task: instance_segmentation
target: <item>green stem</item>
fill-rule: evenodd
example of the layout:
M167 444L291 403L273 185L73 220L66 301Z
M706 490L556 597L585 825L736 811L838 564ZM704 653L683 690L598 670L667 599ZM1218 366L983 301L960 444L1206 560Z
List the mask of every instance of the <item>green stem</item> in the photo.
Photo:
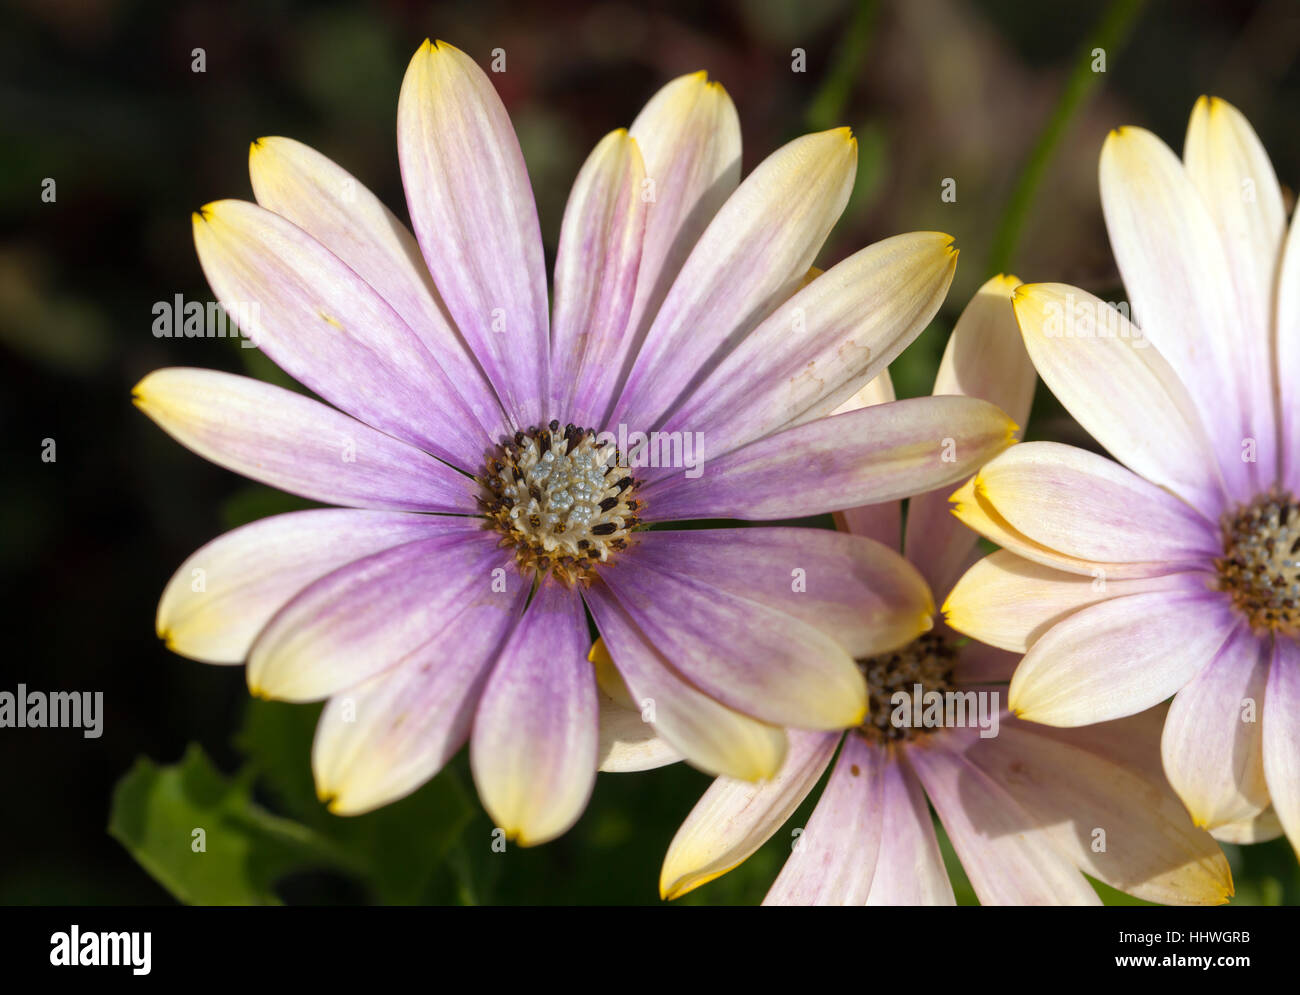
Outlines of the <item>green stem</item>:
M807 125L811 131L821 131L845 124L842 117L857 71L867 52L877 6L875 0L860 0L852 20L837 46L830 69L809 106L805 116Z
M1092 70L1093 52L1101 48L1109 61L1122 48L1146 0L1113 0L1076 58L1076 63L1059 101L1021 171L992 244L989 260L989 275L1006 272L1009 268L1038 189L1059 143L1066 133L1073 118L1099 83L1101 74Z

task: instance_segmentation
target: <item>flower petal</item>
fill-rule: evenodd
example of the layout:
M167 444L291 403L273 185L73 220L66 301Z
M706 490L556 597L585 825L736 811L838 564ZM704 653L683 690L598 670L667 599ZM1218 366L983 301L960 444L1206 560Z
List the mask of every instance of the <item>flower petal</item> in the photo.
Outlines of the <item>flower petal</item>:
M1184 150L1185 171L1200 194L1219 233L1225 252L1234 291L1231 304L1237 322L1230 343L1247 409L1248 423L1256 434L1256 461L1250 465L1256 489L1271 485L1277 458L1272 342L1275 277L1287 224L1280 186L1266 152L1248 121L1237 109L1219 98L1202 96L1196 103L1189 123Z
M1022 718L1057 726L1076 726L1118 718L1150 708L1181 689L1219 652L1235 623L1227 598L1219 593L1172 591L1136 594L1108 600L1076 612L1044 633L1029 649L1008 688L1010 709Z
M359 815L405 796L440 771L467 740L485 681L508 635L523 609L529 587L517 583L509 593L479 598L451 618L437 632L438 640L411 654L395 666L336 693L325 706L317 725L312 752L312 765L318 794L335 815Z
M554 317L552 331L551 411L566 413L566 418L579 426L601 425L633 341L629 323L646 225L646 204L642 195L645 169L636 141L621 129L606 136L591 153L577 177L566 208L555 266Z
M1103 146L1099 171L1102 204L1111 243L1132 307L1133 319L1184 385L1200 416L1231 497L1240 500L1250 496L1248 465L1242 462L1243 440L1264 438L1273 425L1251 424L1240 343L1225 331L1240 325L1237 297L1223 245L1213 219L1179 159L1158 137L1141 128L1127 127L1111 132ZM1119 384L1097 384L1112 396L1127 396L1115 389ZM1135 465L1134 471L1151 476Z
M756 439L830 413L885 368L926 327L942 303L955 271L957 253L948 234L915 232L883 240L860 251L817 277L778 307L736 345L668 419L664 429L702 432L715 458Z
M338 257L296 225L255 204L234 200L210 203L194 216L194 241L205 276L221 305L237 319L244 333L279 366L326 401L379 430L425 450L464 469L478 469L488 437L435 358L386 300Z
M450 314L518 427L544 423L548 388L548 324L546 272L536 208L520 148L507 113L486 74L468 55L445 42L425 42L412 58L403 81L398 108L398 148L402 177L415 231L426 262Z
M1114 563L1080 559L1038 543L1021 533L1008 523L978 484L978 478L972 478L951 496L952 511L955 517L987 539L1025 559L1070 573L1088 576L1107 583L1113 578L1154 577L1168 572L1171 568L1163 562L1135 563Z
M1274 809L1270 807L1251 819L1229 824L1210 830L1212 836L1221 842L1243 845L1270 841L1283 835L1283 829Z
M255 480L310 499L338 505L393 510L466 513L476 513L473 480L412 447L305 396L257 380L211 370L170 368L149 373L133 390L134 403L178 442L210 461Z
M1293 494L1300 493L1300 378L1282 372L1300 370L1300 210L1293 217L1283 254L1277 285L1276 336L1276 360L1278 373L1279 411L1281 430L1281 482Z
M1015 424L1023 426L1027 421L1038 376L1025 349L1011 304L1011 295L1021 283L1017 277L1001 275L986 281L963 311L949 339L933 389L933 395L960 395L983 399L999 406ZM950 514L948 487L912 497L909 503L905 544L906 555L920 570L934 592L948 591L970 556L978 536Z
M462 531L405 544L348 564L305 588L272 617L253 645L249 656L248 681L254 693L293 702L320 699L390 668L417 653L427 658L435 644L448 653L456 651L442 643L441 629L470 606L484 601L503 600L523 583L506 551L498 549L491 533L468 523Z
M697 240L739 184L741 165L741 130L735 106L720 83L708 80L704 71L678 77L665 85L649 100L631 125L630 134L640 147L645 165L648 211L634 305L627 325L639 346Z
M715 362L797 288L847 202L856 170L856 139L845 128L800 137L766 158L729 198L701 236L673 284L648 332L611 420L641 429L656 428L681 394L701 378Z
M867 904L874 906L955 905L955 898L934 830L930 809L919 781L897 755L889 755L883 765L880 806L883 814L883 823L876 865Z
M1010 681L1022 658L1022 653L1007 650L973 640L960 647L953 671L953 684L966 685L990 683L1004 684ZM938 628L941 632L949 627L941 623Z
M867 698L864 678L848 652L825 632L789 614L710 585L689 573L661 571L639 556L633 564L604 571L600 578L641 632L689 682L727 706L771 724L811 729L838 729L858 724L866 714ZM616 663L623 669L618 644L602 630Z
M1100 568L1094 577L1058 570L1021 557L1011 550L1000 550L980 560L963 575L951 591L941 610L947 623L957 631L992 646L1024 654L1045 631L1082 608L1117 597L1144 592L1206 589L1209 575L1185 573L1146 578L1108 578Z
M243 662L256 635L276 611L310 583L350 562L393 547L463 527L458 520L419 515L338 509L320 509L273 516L238 528L202 546L179 567L164 590L157 610L157 632L171 650L189 658L214 663L234 664Z
M1013 798L1030 819L1026 828L1045 836L1079 869L1111 886L1145 900L1171 904L1221 905L1234 892L1227 861L1210 835L1194 827L1177 798L1160 776L1152 777L1136 766L1119 762L1089 749L1089 736L1005 717L998 736L981 739L976 731L961 730L958 738L966 742L965 759L977 766ZM1107 723L1105 732L1121 750L1136 752L1156 746L1146 734L1149 724L1139 717Z
M746 860L780 829L816 784L832 758L842 736L835 733L790 730L786 760L775 777L757 784L725 777L713 781L675 834L665 857L660 876L660 895L665 899L675 899L719 877Z
M722 705L681 678L655 646L635 625L622 605L603 585L596 585L584 592L585 600L636 705L649 717L659 735L695 766L708 773L752 781L773 777L781 767L786 751L786 734L781 728L758 721Z
M765 897L763 905L865 905L870 894L879 851L884 818L882 807L886 753L855 734L846 735L837 763L805 829L777 879Z
M1075 447L1047 441L1019 444L985 465L977 476L976 486L1013 528L1033 541L1078 559L1127 563L1164 562L1172 569L1208 566L1223 550L1217 527L1182 502L1108 458Z
M687 577L702 590L720 591L758 603L811 624L836 640L852 657L861 658L903 646L930 627L935 610L929 592L916 570L898 554L871 540L828 530L797 528L732 528L715 530L651 531L637 536L636 560L661 572Z
M509 638L489 678L474 719L469 758L474 780L485 808L510 839L525 847L546 842L565 832L583 812L594 785L597 765L598 702L594 671L586 657L590 641L581 595L553 580L544 580Z
M1012 301L1028 353L1043 380L1074 419L1118 460L1140 476L1178 495L1215 521L1225 504L1217 465L1195 404L1163 353L1114 308L1082 290L1059 284L1026 284L1017 289Z
M906 750L906 762L922 783L936 811L982 905L1101 905L1100 899L1084 877L1005 788L974 764L962 751L963 741L946 733L930 737Z
M1263 729L1264 771L1274 810L1293 848L1300 855L1300 646L1293 640L1275 638L1274 657L1270 668L1264 708Z
M625 706L603 693L599 697L598 769L602 772L633 772L654 769L681 761L683 756L656 733L655 728L643 719L639 711Z
M883 404L817 420L759 440L718 459L700 463L696 480L679 471L644 488L646 521L668 521L697 518L777 519L803 517L860 505L894 500L959 481L1013 442L1014 425L999 409L984 401L960 397L926 397Z
M289 220L318 241L376 290L420 339L445 373L448 381L473 410L490 440L506 432L506 418L494 393L462 337L452 325L412 233L369 189L324 155L302 143L283 137L266 137L252 143L248 165L257 204Z
M1165 774L1198 825L1210 829L1255 817L1270 804L1262 760L1262 722L1271 651L1246 626L1239 624L1212 662L1175 695L1165 723L1161 744Z
M838 510L834 513L836 526L840 530L875 540L896 551L900 551L902 534L902 506L900 500ZM865 385L852 397L837 407L831 414L840 414L879 404L893 402L896 398L891 378L886 368Z

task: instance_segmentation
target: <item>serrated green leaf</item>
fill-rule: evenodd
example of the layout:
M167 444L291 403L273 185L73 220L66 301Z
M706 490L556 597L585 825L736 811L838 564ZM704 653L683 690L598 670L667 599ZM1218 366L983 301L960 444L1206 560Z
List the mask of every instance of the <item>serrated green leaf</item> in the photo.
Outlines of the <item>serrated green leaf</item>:
M347 868L349 857L306 826L273 815L253 802L248 777L228 778L215 768L198 745L192 743L180 763L164 767L142 757L116 785L108 830L154 878L182 902L198 905L265 905L282 904L273 889L277 880L295 871L317 867Z

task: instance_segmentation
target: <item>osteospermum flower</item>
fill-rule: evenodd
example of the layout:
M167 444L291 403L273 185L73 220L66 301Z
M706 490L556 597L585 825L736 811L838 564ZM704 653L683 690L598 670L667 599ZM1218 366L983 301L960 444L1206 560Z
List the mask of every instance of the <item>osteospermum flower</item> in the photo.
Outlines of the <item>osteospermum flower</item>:
M1072 727L1128 715L1175 695L1161 739L1165 773L1196 821L1226 840L1246 842L1286 833L1300 846L1300 381L1300 237L1293 222L1288 237L1279 181L1246 118L1223 100L1200 98L1191 115L1183 161L1148 131L1126 127L1109 135L1100 158L1101 195L1110 238L1132 305L1133 322L1083 291L1055 284L1020 287L1013 304L1030 355L1045 381L1076 420L1119 462L1069 446L1035 442L994 461L958 497L960 518L1006 548L978 564L959 584L944 608L954 628L1025 655L1010 686L1011 706L1028 720Z
M831 729L860 721L867 690L842 641L858 650L920 624L900 611L871 545L801 528L640 532L647 523L696 518L782 519L957 482L1009 443L1012 425L993 405L960 397L918 401L825 418L919 333L940 306L956 264L949 236L906 234L864 249L808 283L811 263L849 197L857 150L847 128L805 136L776 151L739 185L740 133L731 99L702 73L675 80L654 96L630 128L606 135L580 170L562 222L550 315L539 225L519 145L485 72L455 47L425 43L409 64L398 107L398 152L415 236L343 169L299 143L277 137L254 142L249 161L257 204L221 200L194 216L197 253L215 294L271 359L327 403L243 377L189 368L155 371L136 387L137 404L183 445L245 476L340 508L283 515L237 529L194 553L165 589L157 629L176 652L213 663L246 663L253 693L291 701L328 699L312 750L317 789L335 813L360 813L408 793L439 770L467 739L479 796L500 827L524 844L554 838L582 812L600 760L598 700L585 607L613 649L619 673L664 740L703 769L751 778L773 774L785 754L784 726ZM791 566L846 579L790 602ZM621 440L658 431L653 451Z
M846 732L791 732L789 754L780 775L758 786L723 776L707 790L672 841L661 872L661 894L675 898L734 868L781 828L817 783L839 748L838 759L808 823L792 833L792 849L764 904L953 904L954 896L940 853L927 800L933 805L981 902L988 904L1099 904L1098 896L1081 872L1152 901L1219 904L1231 893L1230 871L1213 838L1194 827L1158 772L1159 714L1147 714L1082 730L1058 730L1016 719L1004 710L1004 685L1019 657L1004 650L961 639L939 619L932 628L910 642L859 660L873 706L864 723ZM1035 380L1007 301L1018 280L1000 276L987 283L963 314L946 349L934 393L969 393L995 400L1013 416L1027 417ZM933 613L931 591L945 592L972 557L976 536L948 515L945 491L910 500L903 548L907 558L891 554L896 588ZM849 510L837 517L841 527L899 549L900 503L893 502ZM887 403L893 396L886 373L854 399L857 404Z

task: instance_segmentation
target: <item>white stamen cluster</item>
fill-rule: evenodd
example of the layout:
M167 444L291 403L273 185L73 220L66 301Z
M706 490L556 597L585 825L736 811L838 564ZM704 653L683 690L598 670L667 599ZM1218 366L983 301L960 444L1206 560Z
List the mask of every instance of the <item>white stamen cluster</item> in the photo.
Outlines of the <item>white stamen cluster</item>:
M1217 560L1219 587L1230 595L1235 607L1258 633L1273 631L1293 636L1300 635L1300 504L1288 493L1269 493L1225 515L1222 522L1224 555Z
M608 560L611 553L627 548L629 532L640 523L635 513L641 504L632 497L636 482L619 463L617 447L598 442L593 429L582 429L552 421L548 426L521 431L501 444L496 455L488 459L479 481L483 491L478 499L492 525L502 533L502 546L514 547L521 570L550 571L565 583L591 579L595 566Z
M856 731L870 742L885 745L926 735L927 729L893 725L891 718L895 706L892 699L895 692L904 691L910 700L915 695L915 686L920 684L923 695L931 691L943 693L953 689L953 671L959 650L941 635L929 631L899 650L855 661L866 679L869 698L868 716Z

